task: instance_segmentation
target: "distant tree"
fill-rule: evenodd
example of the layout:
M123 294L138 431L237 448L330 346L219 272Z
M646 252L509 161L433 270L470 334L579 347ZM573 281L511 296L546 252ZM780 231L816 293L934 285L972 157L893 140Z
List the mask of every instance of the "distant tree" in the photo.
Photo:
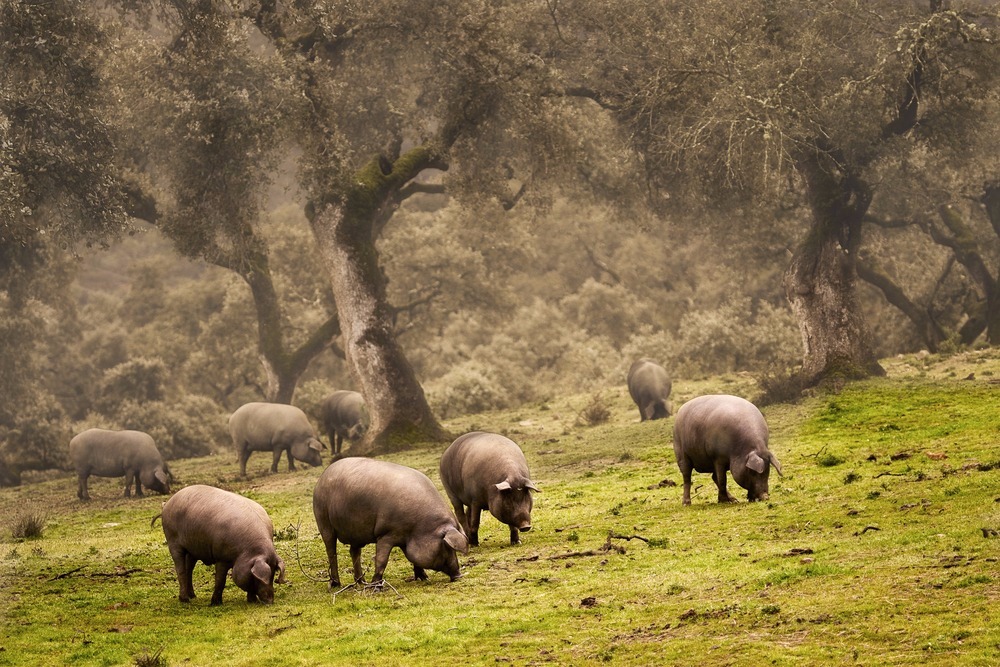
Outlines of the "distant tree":
M570 165L580 152L578 134L564 104L545 95L550 88L549 71L537 48L534 17L545 16L538 3L520 2L504 5L475 1L397 3L389 2L334 6L322 1L282 4L267 0L251 6L252 20L294 71L299 97L306 102L297 125L302 157L300 182L308 200L307 212L336 300L347 360L371 413L372 425L357 452L371 452L397 448L416 440L445 438L394 332L393 319L397 312L390 306L376 242L397 209L417 194L447 191L483 201L492 199L509 208L521 200L533 179L544 179L551 164Z
M53 433L47 426L62 420L57 404L43 387L35 352L46 338L46 318L66 291L65 255L79 244L105 244L128 228L117 144L105 117L116 101L102 84L101 71L105 61L107 37L87 10L89 4L73 0L11 0L0 3L0 333L0 391L4 396L0 410L0 460L0 481L17 482L20 472L35 461L47 466Z
M240 275L252 294L257 324L257 348L267 381L262 390L265 401L290 403L297 383L311 361L325 349L340 332L336 314L330 314L303 336L291 340L291 326L274 280L268 241L261 231L261 217L267 189L280 156L278 150L295 104L280 63L266 54L253 51L247 41L247 22L234 22L228 5L212 2L191 5L164 3L173 10L164 15L172 32L166 44L152 43L119 61L121 85L136 102L129 117L137 168L147 178L167 185L159 188L137 179L132 213L155 224L184 256L202 259ZM136 69L131 57L141 58L148 66Z
M803 374L812 383L829 376L858 377L881 373L856 296L857 258L863 245L864 221L878 193L881 169L919 144L932 151L976 133L989 119L974 116L977 101L994 94L1000 45L992 28L997 8L982 3L902 2L858 3L848 0L818 4L806 1L733 3L721 0L697 4L628 2L611 5L585 1L561 4L552 16L567 43L588 35L575 70L576 81L594 85L568 87L567 93L589 96L611 111L634 132L634 145L644 157L652 185L689 206L726 204L735 212L753 203L765 210L789 203L803 206L808 228L795 241L795 251L785 274L785 292L800 325L804 345ZM741 224L734 233L755 234L754 228Z

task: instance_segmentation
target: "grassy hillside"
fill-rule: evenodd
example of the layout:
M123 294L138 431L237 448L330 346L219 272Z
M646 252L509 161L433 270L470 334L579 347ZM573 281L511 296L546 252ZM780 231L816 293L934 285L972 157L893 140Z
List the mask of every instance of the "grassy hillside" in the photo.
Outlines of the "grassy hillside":
M481 546L462 559L465 577L453 583L433 572L428 583L405 580L413 573L400 551L394 551L385 577L398 590L375 594L348 589L334 598L318 578L326 562L311 512L311 491L321 469L266 475L267 457L258 453L250 459L251 480L237 479L235 457L224 446L216 456L173 463L180 484L209 483L243 493L266 506L279 532L276 548L289 565L289 583L278 587L273 606L250 605L230 581L221 607L210 608L211 568L198 566L195 602L182 605L161 529L148 525L164 498L122 499L120 480L91 480L92 503L79 503L70 476L0 491L0 665L66 664L121 665L158 653L166 665L457 664L634 664L801 665L854 663L868 665L988 665L1000 656L1000 447L1000 353L984 352L949 357L913 357L889 360L890 376L764 410L785 476L772 475L769 503L718 505L709 475L696 475L692 506L684 508L670 438L672 420L642 423L623 386L605 391L612 418L598 427L581 426L576 418L591 396L568 397L517 411L476 415L447 424L456 433L479 428L506 433L522 445L542 492L536 498L533 529L516 548L506 544L507 529L484 515ZM674 406L704 392L754 393L748 377L676 382ZM438 484L437 461L442 448L434 445L391 458L424 471ZM46 517L42 538L18 541L10 537L13 524L29 513ZM349 577L349 557L341 547L342 577ZM364 552L370 573L373 546Z

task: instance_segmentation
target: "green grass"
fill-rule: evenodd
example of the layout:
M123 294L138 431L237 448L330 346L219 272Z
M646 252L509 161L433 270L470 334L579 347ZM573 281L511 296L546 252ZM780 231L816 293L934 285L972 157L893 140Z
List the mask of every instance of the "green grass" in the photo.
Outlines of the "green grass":
M578 417L594 396L570 397L512 411L468 416L447 424L454 433L480 428L505 433L523 446L538 485L532 530L516 548L507 545L507 528L484 515L480 546L462 559L465 577L453 583L433 572L429 582L406 581L413 572L399 551L394 551L385 577L398 590L375 594L349 590L333 598L324 583L313 581L326 565L311 511L311 491L321 469L267 475L265 456L250 458L251 479L238 480L235 457L223 444L216 456L171 462L181 484L210 483L246 494L266 506L278 532L277 549L289 566L289 583L277 588L274 606L250 605L230 581L221 607L210 608L211 568L198 567L195 582L199 597L187 606L177 601L177 584L159 525L149 527L164 498L121 499L121 480L92 479L89 505L75 499L75 482L69 475L0 491L0 665L131 665L160 651L160 665L458 664L758 664L991 665L1000 653L1000 447L999 355L990 351L945 357L908 357L886 361L890 376L765 409L784 477L772 476L770 502L718 506L710 476L696 475L692 506L684 508L670 438L672 420L642 423L623 386L601 392L611 417L597 426L583 426ZM703 392L753 394L752 380L736 376L675 383L675 406ZM436 479L441 446L427 446L391 457ZM45 516L43 536L25 541L11 537L18 516ZM349 557L341 548L342 577L348 577ZM364 554L370 572L373 547Z

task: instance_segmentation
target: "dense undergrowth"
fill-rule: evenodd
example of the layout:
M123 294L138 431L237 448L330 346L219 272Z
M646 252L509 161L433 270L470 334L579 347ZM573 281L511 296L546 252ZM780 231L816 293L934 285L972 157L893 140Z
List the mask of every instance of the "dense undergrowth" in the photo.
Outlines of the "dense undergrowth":
M230 581L221 607L209 607L211 568L198 567L195 582L199 597L187 606L177 601L177 584L159 526L149 527L164 498L123 499L120 480L91 480L91 503L76 501L74 480L67 476L0 490L0 665L122 665L157 656L160 665L456 664L628 664L815 665L994 664L1000 648L1000 447L1000 354L988 351L947 357L923 356L888 360L889 377L852 384L764 410L785 475L772 477L769 503L718 505L709 475L696 476L692 507L683 507L670 439L671 420L642 423L623 386L602 393L610 418L595 426L580 417L594 396L569 397L513 411L470 415L446 423L455 434L481 428L505 433L522 444L540 488L533 515L535 527L516 548L506 544L507 528L484 516L480 546L462 559L465 576L454 583L433 572L429 582L407 581L413 571L395 550L385 577L396 589L378 594L349 589L332 596L322 579L325 555L311 513L311 492L321 468L267 475L268 456L251 457L249 480L238 479L235 457L222 442L214 455L172 462L179 484L208 483L241 492L263 504L275 521L278 551L290 566L289 583L278 588L273 606L250 605ZM722 392L753 396L756 389L748 377L732 376L675 382L674 407L701 393ZM391 457L438 480L437 461L443 448L435 444ZM45 517L41 537L13 538L14 529L23 517Z

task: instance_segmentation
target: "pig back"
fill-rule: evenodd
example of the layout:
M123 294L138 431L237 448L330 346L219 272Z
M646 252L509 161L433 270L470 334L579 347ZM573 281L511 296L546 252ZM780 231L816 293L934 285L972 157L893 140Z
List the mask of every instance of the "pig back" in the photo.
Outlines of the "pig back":
M229 423L230 433L237 446L245 445L252 451L271 451L276 446L285 446L315 438L315 433L304 412L300 409L292 405L260 402L253 402L242 405L230 416Z
M318 480L314 492L314 511L318 523L333 528L339 540L346 544L361 545L376 542L379 537L392 533L402 537L425 530L430 530L445 523L456 524L455 519L431 480L421 472L399 464L359 457L347 457L331 463Z
M264 552L273 547L273 524L263 507L254 501L235 493L204 485L193 485L180 490L164 504L161 519L164 532L169 544L178 544L208 565L217 561L234 562L239 555L248 551Z
M754 451L767 452L768 429L765 419L756 406L741 397L726 395L703 395L685 403L678 412L674 424L674 449L678 459L685 456L699 472L710 472L715 460L731 458Z
M643 413L646 419L669 416L669 411L662 415L660 411L668 409L665 405L661 410L657 410L656 406L668 398L672 389L672 383L666 370L651 359L643 358L636 361L631 365L627 374L627 386L631 397Z
M151 436L143 432L130 430L116 431L95 428L84 431L70 440L70 458L78 474L88 474L107 477L123 476L127 470L137 471L162 465L162 459Z
M367 426L367 413L363 396L358 392L346 390L338 390L329 395L322 403L320 411L320 417L327 432L336 430L346 433L355 425Z

